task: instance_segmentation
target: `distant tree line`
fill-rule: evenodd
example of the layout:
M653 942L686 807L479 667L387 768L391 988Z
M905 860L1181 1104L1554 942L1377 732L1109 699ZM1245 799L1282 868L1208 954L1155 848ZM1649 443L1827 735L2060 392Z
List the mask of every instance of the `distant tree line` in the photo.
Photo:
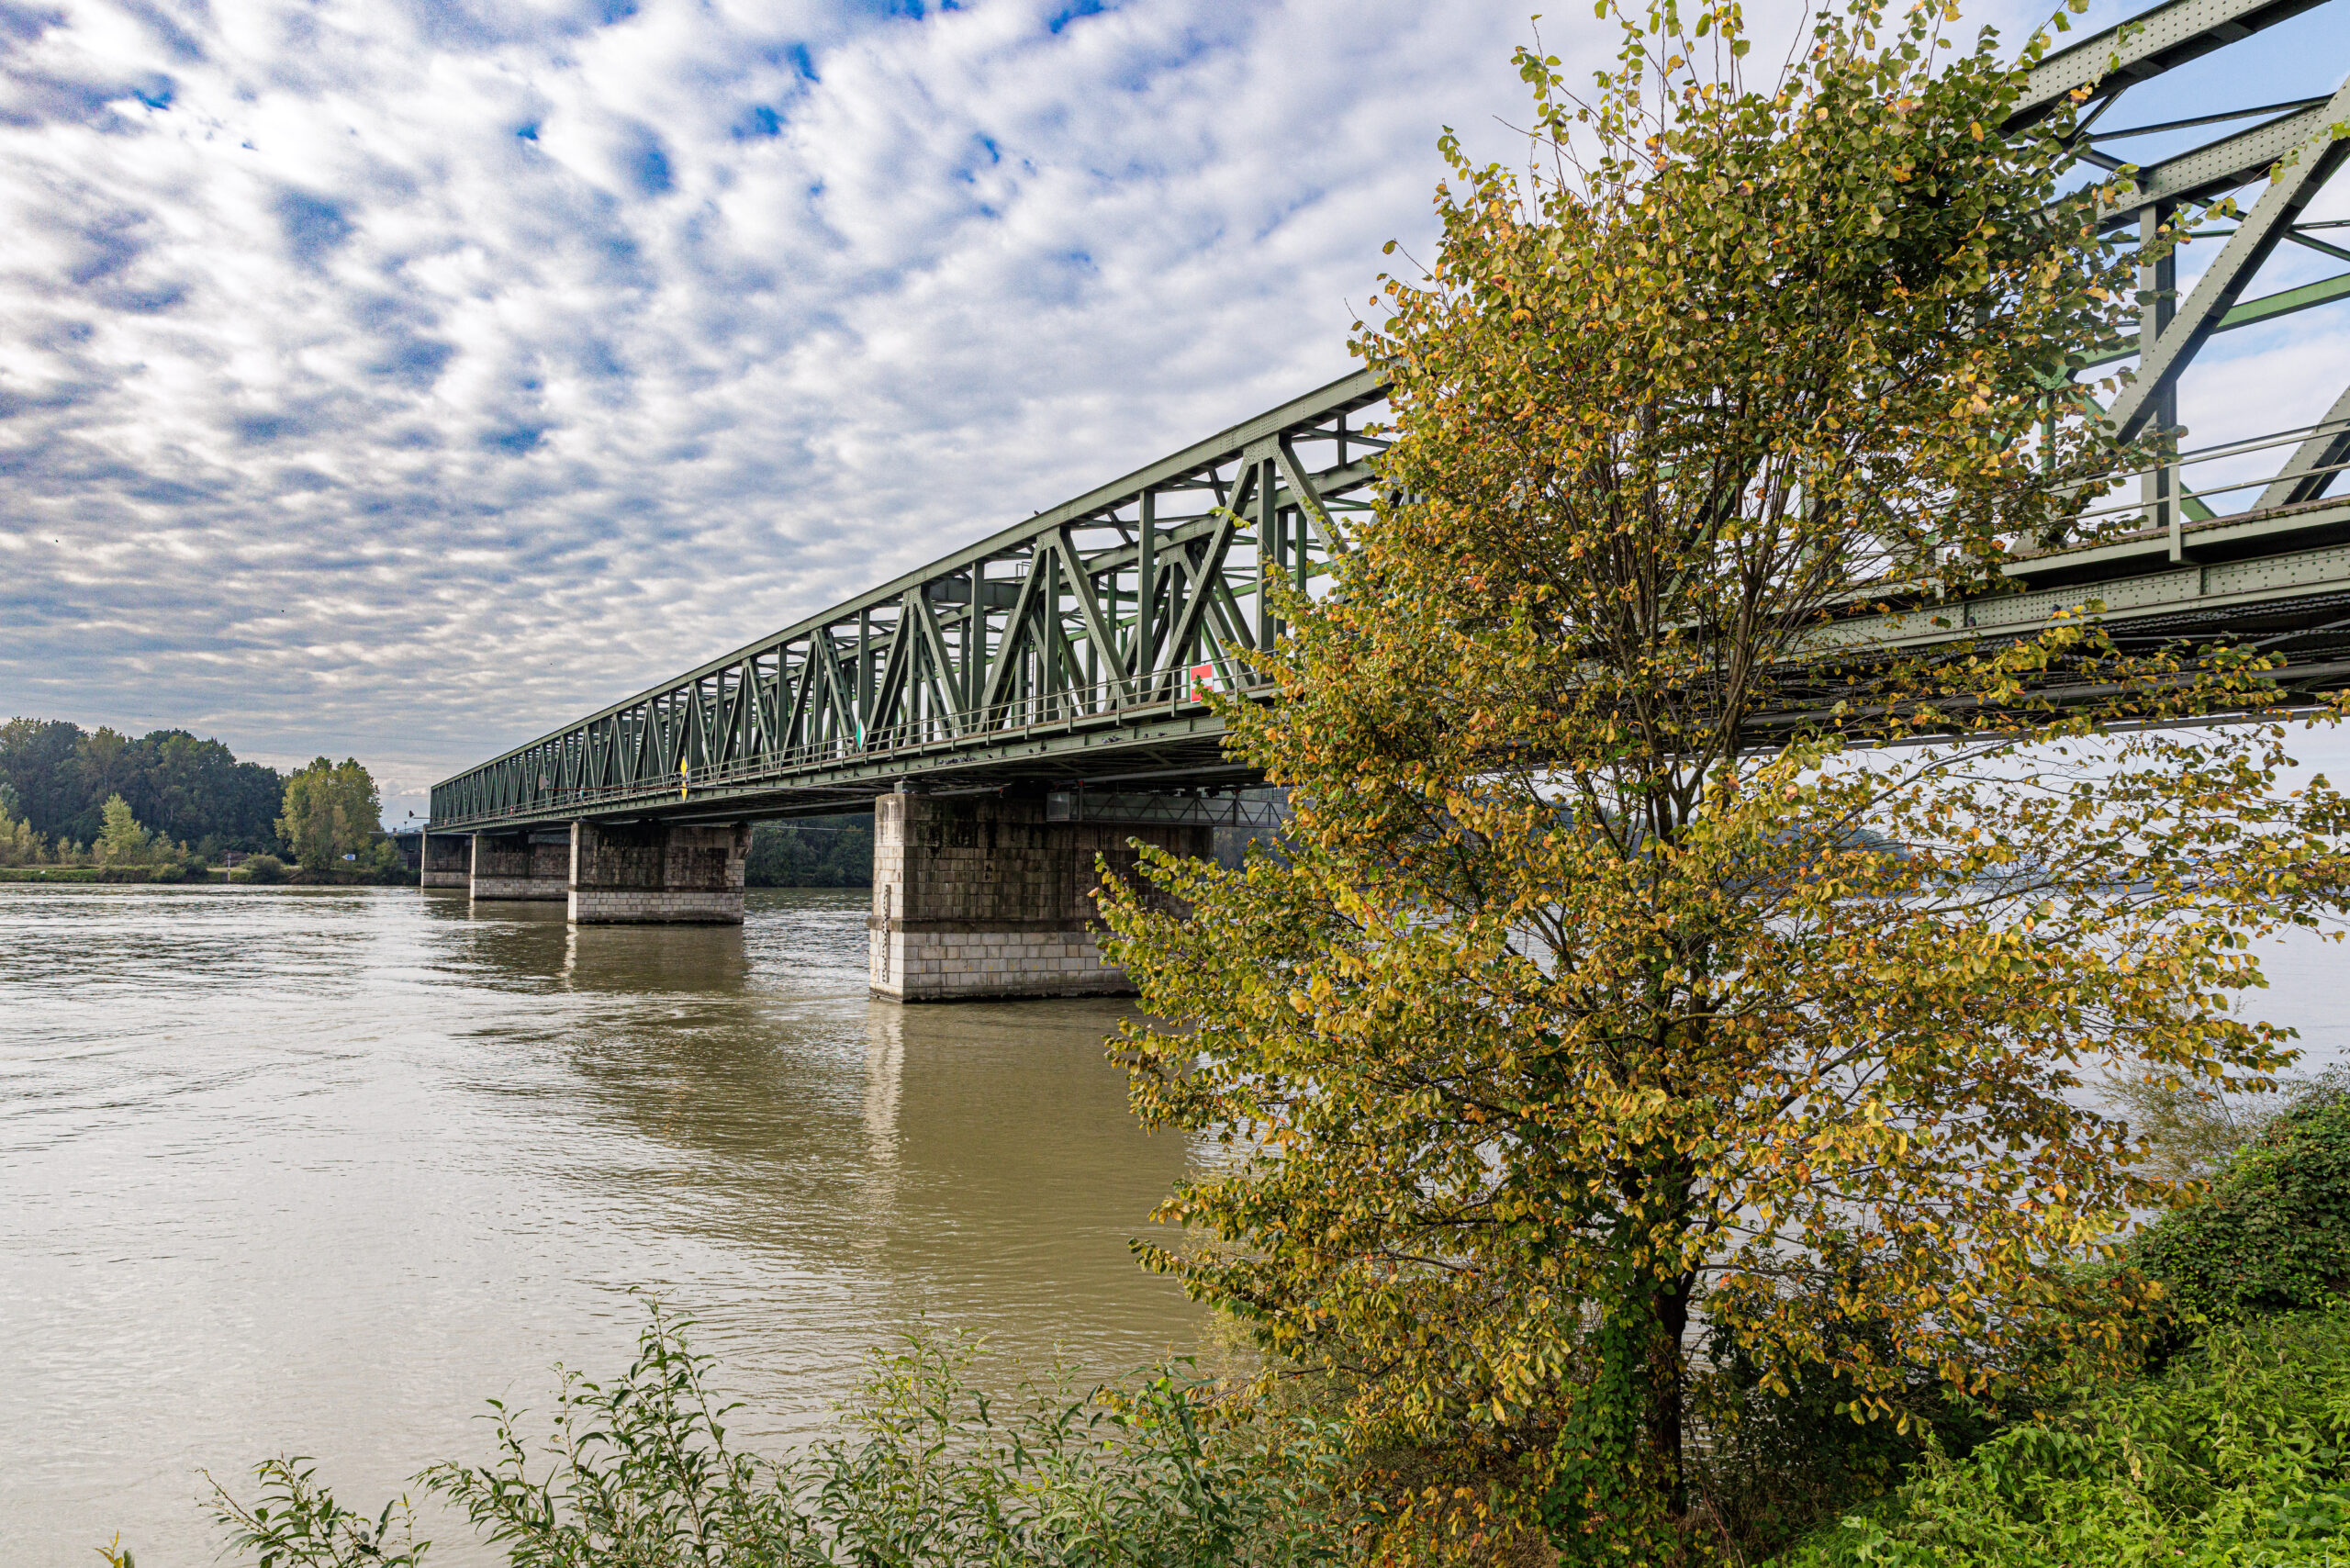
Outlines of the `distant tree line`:
M192 868L218 864L233 853L290 863L315 876L386 875L397 859L380 826L380 792L369 771L353 758L336 763L322 756L293 773L237 759L227 745L179 729L161 729L135 738L104 726L88 732L71 722L19 717L0 724L0 864L155 868L173 860ZM756 887L867 887L872 880L872 817L859 813L759 824L755 831L744 879ZM254 866L254 879L274 879L281 868Z
M227 745L178 729L162 729L134 738L104 726L87 733L71 722L18 717L0 725L0 783L13 794L10 816L51 844L95 844L106 834L106 802L118 795L149 833L171 843L185 843L214 858L228 851L273 852L280 847L275 821L284 808L285 776L268 766L238 761Z
M232 856L246 857L248 880L279 880L289 859L315 879L377 879L391 874L398 858L382 827L380 792L368 770L353 758L337 764L323 756L288 775L261 764L239 762L226 745L173 728L133 738L105 727L87 733L70 722L19 717L0 726L0 866L90 867L139 880L179 880Z
M756 887L870 887L873 863L872 817L867 813L757 823L745 867L745 885Z

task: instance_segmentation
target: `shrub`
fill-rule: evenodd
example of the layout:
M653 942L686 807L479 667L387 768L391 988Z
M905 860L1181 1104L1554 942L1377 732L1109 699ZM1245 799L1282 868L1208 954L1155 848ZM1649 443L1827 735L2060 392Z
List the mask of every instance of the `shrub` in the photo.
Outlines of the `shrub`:
M1964 1462L1930 1453L1918 1475L1880 1505L1848 1517L1783 1560L1784 1568L1818 1568L1864 1563L1909 1568L2024 1568L2025 1564L2340 1563L2350 1543L2350 1316L2295 1315L2223 1327L2163 1375L2104 1393L2059 1415L2019 1426L1986 1442Z
M524 1413L492 1400L496 1450L485 1464L437 1464L419 1480L459 1506L513 1564L582 1568L817 1568L822 1565L958 1568L968 1564L1268 1568L1331 1561L1311 1506L1310 1457L1253 1454L1204 1421L1198 1388L1164 1367L1126 1389L1074 1393L1065 1379L1024 1384L1015 1398L992 1400L969 1385L970 1343L910 1336L895 1351L875 1352L838 1435L783 1462L739 1450L725 1430L732 1408L711 1387L711 1359L691 1351L682 1324L655 1311L631 1367L609 1383L562 1371L543 1443L528 1431ZM248 1505L216 1484L213 1509L232 1550L268 1568L341 1568L348 1563L415 1564L425 1556L405 1498L369 1517L341 1507L305 1460L287 1457L255 1467L262 1495Z
M1849 1382L1817 1369L1781 1390L1772 1387L1733 1334L1717 1331L1710 1338L1711 1360L1720 1372L1721 1395L1707 1411L1707 1443L1693 1468L1693 1485L1718 1545L1731 1562L1748 1562L1785 1547L1839 1513L1888 1491L1931 1450L1962 1457L2024 1410L1963 1394L1930 1368L1901 1368L1902 1386L1890 1397L1897 1416L1860 1421L1851 1411L1857 1391ZM1881 1347L1886 1337L1864 1323L1839 1324L1837 1335Z
M271 884L281 883L286 879L286 868L284 862L275 857L264 854L249 857L240 867L240 879L251 882Z
M2330 1088L2307 1094L2271 1119L2259 1135L2221 1170L2207 1199L2173 1211L2134 1239L2126 1259L2159 1282L2181 1312L2224 1323L2254 1314L2326 1307L2350 1282L2350 1094Z

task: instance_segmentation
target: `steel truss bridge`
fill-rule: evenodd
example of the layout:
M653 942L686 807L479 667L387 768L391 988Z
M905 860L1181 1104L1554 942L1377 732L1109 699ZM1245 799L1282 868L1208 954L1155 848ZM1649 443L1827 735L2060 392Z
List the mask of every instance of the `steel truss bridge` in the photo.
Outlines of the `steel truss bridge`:
M902 784L940 793L1079 785L1129 799L1173 790L1226 790L1254 779L1226 756L1205 689L1252 690L1243 653L1273 646L1282 629L1257 586L1270 572L1304 588L1372 501L1386 385L1368 370L1325 386L445 780L431 792L433 832L510 829L604 817L728 821L851 810ZM2210 84L2269 28L2350 22L2350 0L2172 0L2050 55L2033 71L2015 123L2030 122L2085 88L2076 156L2095 170L2137 165L2133 190L2108 212L2109 229L2149 238L2182 208L2235 192L2242 210L2209 268L2178 297L2173 260L2148 263L2139 341L2111 347L2099 364L2136 359L2139 372L2109 410L2122 434L2177 427L2180 378L2219 335L2350 298L2350 218L2311 215L2350 152L2350 80L2323 95L2272 103ZM2125 643L2236 634L2285 655L2287 685L2310 689L2350 684L2350 498L2328 498L2350 457L2350 386L2311 422L2180 453L2091 512L2139 526L2098 545L2028 555L2007 568L2023 590L1886 618L1864 634L1892 647L2028 633L2093 597ZM2327 258L2329 276L2254 295L2260 274L2291 254ZM2160 98L2152 117L2113 112Z

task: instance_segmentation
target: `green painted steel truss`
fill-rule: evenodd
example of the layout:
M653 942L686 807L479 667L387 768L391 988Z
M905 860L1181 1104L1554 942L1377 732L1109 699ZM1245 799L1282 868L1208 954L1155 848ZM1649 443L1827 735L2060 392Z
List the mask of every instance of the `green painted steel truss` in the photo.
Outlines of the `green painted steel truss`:
M885 788L908 768L981 777L1007 763L1030 775L1069 777L1120 769L1193 777L1222 766L1203 689L1245 690L1256 683L1244 655L1271 646L1282 630L1259 586L1269 573L1306 590L1343 536L1348 516L1365 510L1381 442L1364 431L1384 400L1381 379L1360 373L1278 409L434 787L431 812L435 828L662 809L669 816L758 796L769 812L810 811Z
M431 791L432 827L449 831L612 814L733 817L837 810L912 778L940 789L1071 780L1133 790L1249 780L1221 751L1222 726L1200 699L1203 687L1252 690L1244 652L1271 646L1281 630L1258 588L1268 572L1306 588L1371 496L1384 383L1368 370L1332 384L775 634L445 780ZM2088 170L2137 170L2107 217L2110 229L2147 236L2195 204L2264 185L2225 232L2220 253L2181 297L2168 261L2141 269L2146 301L2136 342L2111 345L2098 364L2136 357L2139 370L2109 411L2121 431L2177 427L2178 381L2215 335L2350 298L2350 271L2247 299L2255 274L2286 245L2350 263L2350 230L2307 219L2311 202L2350 159L2350 80L2331 94L2280 103L2218 103L2175 87L2170 72L2320 6L2350 7L2350 0L2170 0L2051 55L2034 69L2013 124L2042 117L2074 91L2087 89L2075 145ZM2350 388L2317 423L2179 455L2138 477L2135 496L2090 507L2137 530L2117 542L2016 562L2024 592L1974 605L1941 605L1839 633L1913 648L1941 639L2024 633L2048 613L2098 597L2117 629L2133 636L2256 635L2287 651L2298 679L2339 683L2350 667L2350 503L2326 498L2350 459ZM2156 118L2117 126L2110 111L2162 95ZM2166 156L2132 160L2132 138L2174 138Z

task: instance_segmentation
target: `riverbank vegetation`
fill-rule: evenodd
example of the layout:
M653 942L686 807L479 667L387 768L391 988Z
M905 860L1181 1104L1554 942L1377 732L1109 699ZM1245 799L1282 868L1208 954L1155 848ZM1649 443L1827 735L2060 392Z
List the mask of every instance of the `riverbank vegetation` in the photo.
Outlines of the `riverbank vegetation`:
M345 871L363 877L387 876L399 864L396 846L381 828L380 793L369 771L352 757L336 765L321 756L286 778L283 794L283 812L275 823L278 839L302 871L313 878Z
M789 1458L747 1451L727 1433L731 1407L713 1386L711 1363L656 1306L630 1368L599 1381L563 1371L543 1418L492 1402L495 1438L487 1461L437 1464L417 1478L420 1486L455 1505L519 1568L1109 1568L1220 1564L1270 1568L1332 1561L1308 1454L1287 1455L1232 1442L1211 1428L1210 1405L1181 1366L1161 1367L1120 1387L1083 1388L1058 1376L990 1396L969 1377L977 1348L965 1339L916 1335L872 1356L832 1436ZM233 1551L258 1568L415 1568L427 1555L404 1497L365 1513L341 1505L308 1459L281 1458L256 1467L251 1495L216 1484L213 1510Z
M70 722L18 718L0 726L0 876L12 880L203 881L213 879L213 868L243 862L229 880L332 883L402 880L397 847L381 827L380 792L369 771L353 758L336 764L322 756L287 776L261 765L237 762L226 746L172 729L133 740L105 728L87 734Z
M106 800L119 796L139 822L168 842L194 845L214 864L227 852L275 849L274 820L282 809L284 778L273 767L238 761L227 746L173 728L132 738L105 727L88 733L70 722L18 717L0 725L0 783L10 794L8 812L26 834L50 848L89 846L101 835ZM10 864L32 864L19 846Z
M731 1408L683 1323L653 1309L633 1362L615 1378L559 1372L544 1416L493 1402L489 1454L431 1466L416 1484L454 1505L517 1567L924 1568L972 1564L1177 1568L1442 1560L1445 1550L1397 1551L1391 1496L1400 1453L1360 1451L1328 1385L1284 1387L1269 1405L1240 1383L1202 1382L1179 1363L1094 1388L1055 1375L990 1392L977 1377L978 1346L948 1336L914 1336L875 1354L829 1437L782 1458L750 1452L728 1434ZM2161 1220L2100 1271L2133 1270L2151 1287L2150 1332L2123 1361L2050 1345L2056 1361L2029 1395L1989 1400L1919 1379L1910 1424L1857 1421L1817 1384L1775 1391L1718 1339L1736 1394L1719 1407L1703 1486L1730 1526L1699 1560L1813 1568L1879 1563L1954 1568L2340 1561L2350 1522L2350 1315L2339 1294L2350 1249L2350 1101L2338 1079L2311 1083L2220 1168L2208 1193ZM286 1457L216 1485L212 1510L238 1560L263 1568L422 1563L428 1552L406 1498L349 1509L308 1459ZM1573 1557L1540 1541L1488 1541L1448 1553L1484 1562L1549 1563Z
M1959 1455L1931 1442L1902 1486L1828 1525L1785 1559L1789 1568L1868 1563L1967 1568L2046 1563L2336 1563L2350 1556L2350 1307L2341 1294L2350 1279L2350 1105L2337 1079L2300 1098L2221 1170L2208 1197L2169 1215L2125 1248L2123 1258L2165 1289L2143 1376L2062 1391L2043 1408Z

